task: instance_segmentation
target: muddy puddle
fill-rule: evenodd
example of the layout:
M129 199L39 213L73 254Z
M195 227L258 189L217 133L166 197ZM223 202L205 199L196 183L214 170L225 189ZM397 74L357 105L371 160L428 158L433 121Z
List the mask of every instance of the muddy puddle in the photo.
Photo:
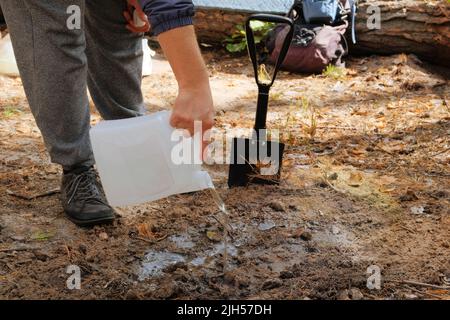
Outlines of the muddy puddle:
M147 279L161 277L178 268L190 269L195 268L201 268L208 272L216 274L220 271L218 266L223 266L223 256L228 255L228 271L232 271L239 265L235 262L241 259L250 259L256 261L259 267L270 272L280 273L296 264L302 263L308 254L316 250L311 248L326 248L332 246L350 249L356 249L355 236L341 226L331 225L320 230L315 230L313 238L308 241L299 239L289 238L275 245L267 245L261 240L281 225L270 218L260 223L245 224L241 223L229 225L233 230L233 240L228 239L227 244L223 241L206 247L201 237L192 236L187 233L173 235L168 238L168 245L161 250L149 249L139 263L137 270L137 275L140 282ZM284 229L289 227L282 225Z
M162 251L161 252L153 251L149 251L145 256L142 266L138 273L138 277L141 281L149 277L159 276L162 275L164 270L171 266L176 264L185 262L185 259L182 255L174 253Z
M238 248L232 244L228 243L227 248L224 243L219 243L207 249L195 251L191 250L187 253L183 254L164 250L160 251L151 250L147 251L138 268L137 274L140 281L150 278L162 276L166 272L174 267L178 266L182 268L194 268L198 267L213 268L216 263L223 261L223 257L225 254L225 247L227 254L231 257L237 257L239 253ZM178 249L186 249L186 243L190 249L196 246L194 243L189 241L178 243ZM177 236L176 239L183 238L186 236ZM233 269L233 264L229 264L230 269ZM198 252L198 257L193 254Z

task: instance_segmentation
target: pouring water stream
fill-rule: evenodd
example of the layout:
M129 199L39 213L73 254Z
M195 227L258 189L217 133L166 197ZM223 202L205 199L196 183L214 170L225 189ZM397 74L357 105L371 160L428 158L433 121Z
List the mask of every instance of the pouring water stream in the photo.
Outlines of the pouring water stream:
M209 191L223 216L223 226L224 230L223 235L224 250L223 255L223 271L224 275L227 271L228 267L228 249L229 219L229 214L226 208L226 206L216 189L210 187Z

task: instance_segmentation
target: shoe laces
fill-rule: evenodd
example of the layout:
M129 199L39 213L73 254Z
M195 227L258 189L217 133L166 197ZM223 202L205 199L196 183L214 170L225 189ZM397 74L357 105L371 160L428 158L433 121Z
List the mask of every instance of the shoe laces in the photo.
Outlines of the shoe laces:
M75 200L83 201L85 203L97 204L101 204L108 205L105 200L100 186L97 177L96 171L92 168L85 171L78 174L71 180L67 186L66 190L69 197L68 204Z

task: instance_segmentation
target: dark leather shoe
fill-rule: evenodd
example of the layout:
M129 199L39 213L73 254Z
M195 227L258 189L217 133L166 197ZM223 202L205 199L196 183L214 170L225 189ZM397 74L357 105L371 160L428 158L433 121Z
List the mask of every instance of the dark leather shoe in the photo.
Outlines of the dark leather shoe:
M115 219L115 212L108 204L98 177L96 170L92 167L81 167L64 173L61 186L61 198L65 213L71 221L80 226L89 226L101 224L110 223Z

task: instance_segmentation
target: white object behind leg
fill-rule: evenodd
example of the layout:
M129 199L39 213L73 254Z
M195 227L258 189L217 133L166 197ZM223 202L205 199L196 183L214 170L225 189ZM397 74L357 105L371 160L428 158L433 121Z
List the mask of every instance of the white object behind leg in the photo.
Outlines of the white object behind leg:
M0 39L0 74L11 76L19 76L19 72L16 61L9 33L4 38Z
M153 67L152 58L155 54L156 53L152 50L151 50L148 44L148 40L144 38L143 41L142 48L143 46L143 66L142 75L143 77L151 75L153 71Z

